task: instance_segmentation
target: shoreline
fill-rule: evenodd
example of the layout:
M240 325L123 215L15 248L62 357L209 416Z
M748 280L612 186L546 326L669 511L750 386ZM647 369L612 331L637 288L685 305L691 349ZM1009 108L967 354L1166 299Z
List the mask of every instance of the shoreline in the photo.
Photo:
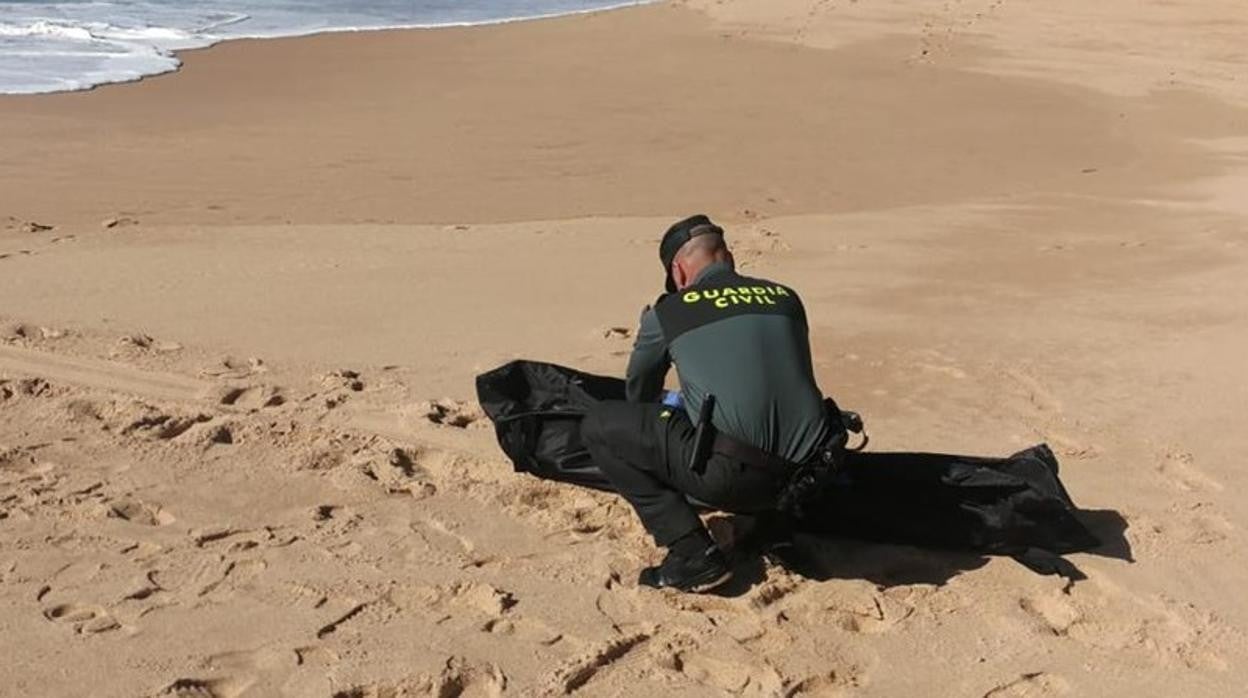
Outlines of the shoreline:
M174 59L177 63L166 70L144 74L133 78L110 80L80 87L19 92L0 92L0 100L12 96L17 97L89 92L115 85L126 85L179 72L183 64L183 56L199 51L207 50L234 41L254 41L304 38L330 34L344 34L386 31L414 31L499 26L524 22L547 20L608 12L660 3L667 0L620 0L620 2L599 8L554 12L522 17L510 17L488 20L441 23L417 23L388 25L372 27L341 27L273 34L247 34L217 38L201 45L162 51L160 55ZM235 18L217 27L237 23L247 18Z

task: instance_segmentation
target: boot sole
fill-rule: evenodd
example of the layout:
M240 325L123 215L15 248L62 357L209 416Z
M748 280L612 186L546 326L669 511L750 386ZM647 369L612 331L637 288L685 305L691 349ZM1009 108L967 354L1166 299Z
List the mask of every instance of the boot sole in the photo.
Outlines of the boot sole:
M680 590L690 593L703 593L714 589L730 581L733 576L732 569L727 569L718 576L705 582L696 582Z

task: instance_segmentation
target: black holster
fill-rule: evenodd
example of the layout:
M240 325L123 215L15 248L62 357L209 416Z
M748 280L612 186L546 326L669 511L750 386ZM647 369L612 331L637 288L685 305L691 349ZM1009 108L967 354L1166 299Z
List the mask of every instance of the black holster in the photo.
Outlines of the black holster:
M716 397L712 394L707 394L703 401L695 428L695 439L689 465L690 470L701 475L705 472L707 462L712 452L716 436L712 421Z
M834 481L841 471L844 463L850 433L860 434L864 439L851 450L862 450L868 440L861 417L855 412L842 411L832 398L825 398L824 403L826 416L833 430L808 460L795 466L787 484L781 492L777 501L777 510L786 515L799 515L803 506L814 498Z

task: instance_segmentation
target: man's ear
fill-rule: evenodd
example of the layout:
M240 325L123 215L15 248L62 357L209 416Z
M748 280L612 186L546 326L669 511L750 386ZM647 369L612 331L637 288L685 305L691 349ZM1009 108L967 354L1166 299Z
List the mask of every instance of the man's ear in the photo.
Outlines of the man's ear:
M674 282L678 289L683 289L686 283L688 277L680 261L681 260L674 260L671 267L672 277Z

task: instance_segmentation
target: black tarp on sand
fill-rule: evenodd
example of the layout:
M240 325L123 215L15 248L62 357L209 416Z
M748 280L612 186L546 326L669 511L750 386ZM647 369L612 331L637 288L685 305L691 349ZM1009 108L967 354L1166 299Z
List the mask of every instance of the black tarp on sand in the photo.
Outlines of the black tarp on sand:
M923 453L849 453L843 474L809 507L797 525L804 531L848 538L1017 556L1038 549L1059 555L1094 548L1100 543L1075 516L1076 508L1059 479L1057 458L1042 444L1002 459ZM495 426L499 444L518 470L542 478L608 491L612 488L583 447L579 434L580 417L593 401L624 398L624 382L542 362L514 361L477 377L478 401Z

